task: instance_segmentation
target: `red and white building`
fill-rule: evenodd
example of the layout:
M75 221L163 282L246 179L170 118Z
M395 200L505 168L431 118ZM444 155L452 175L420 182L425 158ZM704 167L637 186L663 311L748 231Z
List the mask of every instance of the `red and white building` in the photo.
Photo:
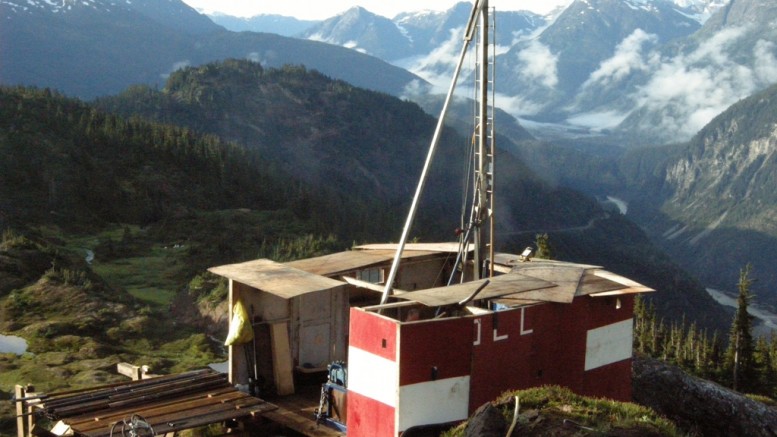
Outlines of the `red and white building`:
M527 260L515 255L500 254L495 257L495 277L446 286L441 282L453 271L456 244L408 244L404 250L391 301L380 305L380 284L387 272L396 247L389 245L362 246L346 252L283 264L262 260L210 269L230 279L230 301L255 307L254 326L269 325L267 349L257 348L257 362L269 364L261 372L286 394L294 393L295 382L311 372L324 369L329 361L346 360L348 371L347 414L340 414L351 436L395 436L415 426L465 420L474 410L508 390L551 384L565 386L580 394L628 401L631 397L633 294L653 290L595 266L543 260ZM230 368L234 384L246 383L245 354L240 345L230 347Z

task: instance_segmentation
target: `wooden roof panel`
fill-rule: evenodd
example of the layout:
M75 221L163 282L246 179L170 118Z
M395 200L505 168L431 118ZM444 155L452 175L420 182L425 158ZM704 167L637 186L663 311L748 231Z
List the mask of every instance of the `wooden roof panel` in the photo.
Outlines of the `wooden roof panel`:
M213 267L207 270L213 273L250 286L259 290L287 299L313 292L332 289L344 285L342 282L298 269L293 267L265 259L261 259L242 263Z
M488 280L488 284L476 295L475 300L488 299L524 292L555 287L553 283L517 273L509 273L491 278L443 287L439 287L417 291L409 292L395 296L400 298L417 302L430 307L456 304L466 299Z
M459 249L459 242L440 242L438 243L409 243L404 246L403 252L426 251L424 252L447 253L457 253ZM386 244L372 244L356 246L355 249L368 251L373 250L383 250L396 251L399 244L391 243ZM470 252L473 248L473 246L470 244L468 248Z
M332 275L340 273L362 269L388 262L392 260L393 255L371 253L366 251L354 250L356 251L347 251L311 258L298 260L286 263L285 265L314 274L323 275Z
M618 289L607 290L589 294L595 297L611 296L615 295L632 294L650 292L654 292L655 290L649 287L643 285L632 280L605 270L597 270L593 273L598 277L603 278L620 284L622 287Z

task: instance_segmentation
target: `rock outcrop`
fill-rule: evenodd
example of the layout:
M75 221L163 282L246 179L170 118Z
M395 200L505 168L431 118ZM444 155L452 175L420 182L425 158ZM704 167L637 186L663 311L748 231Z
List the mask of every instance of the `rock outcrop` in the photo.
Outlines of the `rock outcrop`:
M680 427L688 430L693 434L705 436L777 436L777 410L710 381L689 375L680 369L658 360L647 358L638 358L633 361L633 397L635 402L651 408L673 421Z

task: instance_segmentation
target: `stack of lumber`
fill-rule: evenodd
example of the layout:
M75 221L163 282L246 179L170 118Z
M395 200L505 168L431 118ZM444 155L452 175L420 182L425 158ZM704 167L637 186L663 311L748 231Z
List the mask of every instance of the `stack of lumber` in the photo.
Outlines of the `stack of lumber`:
M140 417L152 427L156 434L163 434L249 416L253 416L276 409L274 405L239 391L230 385L226 376L209 369L190 372L137 381L63 393L44 395L38 407L50 420L62 420L78 435L93 437L109 436L115 423L122 425L132 417Z

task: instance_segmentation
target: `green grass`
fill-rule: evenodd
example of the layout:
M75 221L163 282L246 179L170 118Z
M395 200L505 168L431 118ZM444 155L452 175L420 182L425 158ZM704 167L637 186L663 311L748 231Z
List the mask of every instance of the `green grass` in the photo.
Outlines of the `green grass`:
M577 395L566 388L555 386L545 386L504 393L495 402L502 412L508 424L513 420L514 400L518 395L520 409L519 413L535 409L544 420L536 421L547 426L548 422L557 421L560 426L565 419L592 430L584 435L608 435L618 430L629 430L634 435L657 435L673 437L679 437L683 435L672 422L660 416L651 409L632 403L614 401L607 399L585 397ZM459 437L464 435L466 422L444 433L443 437ZM524 423L524 431L532 427ZM539 434L550 432L546 429Z
M154 246L148 255L128 258L122 258L106 262L95 260L92 266L93 270L105 280L111 286L125 289L133 296L156 307L160 307L168 305L174 297L181 281L175 278L175 274L180 252L175 249L165 249L159 246Z
M148 241L144 230L134 225L115 225L93 234L83 235L64 234L59 228L49 226L36 229L42 236L60 241L63 248L85 258L88 251L96 251L101 242L112 241L116 246L131 245L133 249L130 256L119 255L113 259L103 260L98 253L91 264L93 271L100 276L113 288L126 290L131 295L154 308L163 308L170 304L184 281L179 276L179 267L184 260L185 254L183 249L167 246L162 242ZM128 245L127 240L131 241Z

